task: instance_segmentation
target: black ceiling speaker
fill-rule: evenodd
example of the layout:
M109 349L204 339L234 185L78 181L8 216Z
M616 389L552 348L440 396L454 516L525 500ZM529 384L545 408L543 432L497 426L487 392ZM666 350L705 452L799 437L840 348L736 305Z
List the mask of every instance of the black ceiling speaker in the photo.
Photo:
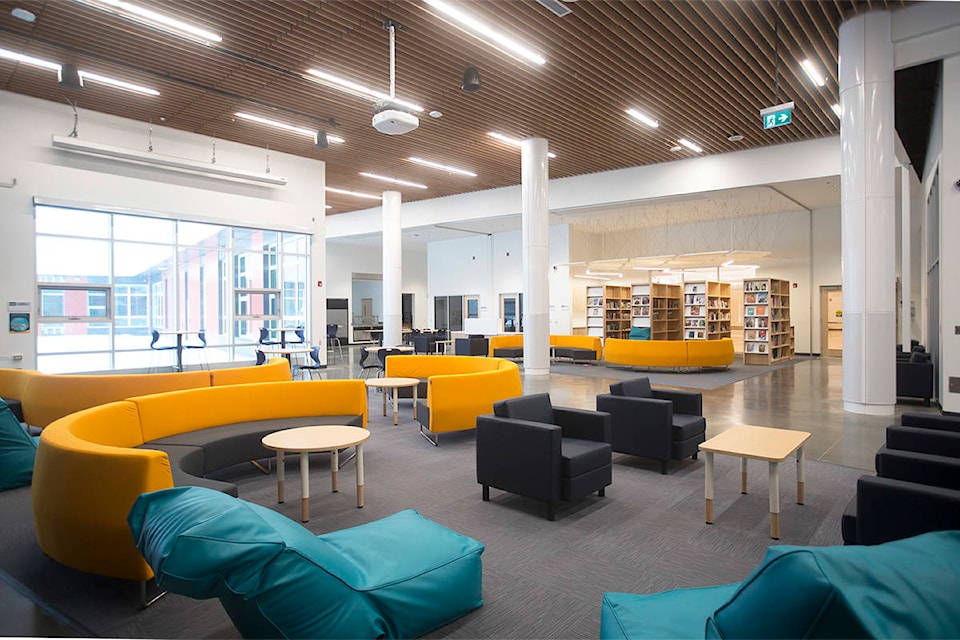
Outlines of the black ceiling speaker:
M328 142L327 135L325 131L317 131L315 138L315 148L320 149L328 149Z
M473 66L468 66L464 72L462 83L462 91L469 93L475 93L481 89L481 80L479 70Z
M76 65L70 64L63 64L58 74L58 83L62 88L75 91L83 88L83 82Z

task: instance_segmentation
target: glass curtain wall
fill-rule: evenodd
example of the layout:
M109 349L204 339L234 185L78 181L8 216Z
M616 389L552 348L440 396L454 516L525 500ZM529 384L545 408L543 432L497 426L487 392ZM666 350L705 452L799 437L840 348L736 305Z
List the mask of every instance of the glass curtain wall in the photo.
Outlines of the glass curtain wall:
M308 326L309 235L303 234L38 205L36 209L38 302L38 370L54 373L124 369L165 369L175 364L175 350L152 350L153 331L158 331L157 347L175 346L179 330L185 345L200 345L197 332L204 331L206 360L211 363L253 359L262 326L270 330ZM191 350L184 350L185 365L190 365Z

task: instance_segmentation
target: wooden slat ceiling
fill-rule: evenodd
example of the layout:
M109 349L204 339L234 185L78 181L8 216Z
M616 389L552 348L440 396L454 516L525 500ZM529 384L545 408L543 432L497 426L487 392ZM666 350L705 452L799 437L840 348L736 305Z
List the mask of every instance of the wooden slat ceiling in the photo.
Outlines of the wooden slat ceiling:
M521 62L476 39L438 16L421 0L179 0L172 2L137 0L136 4L207 28L223 36L222 43L207 48L68 0L1 0L0 47L158 89L160 97L146 97L90 83L77 93L62 90L50 72L0 59L0 88L61 103L68 96L79 107L325 161L329 186L377 194L393 186L358 175L363 170L427 184L428 190L400 187L405 202L520 183L519 151L489 137L486 132L497 131L516 137L544 136L557 156L550 164L551 179L676 160L692 153L671 151L680 137L693 140L709 155L839 134L839 121L830 108L838 99L838 27L847 17L873 9L896 9L908 3L904 0L759 1L582 0L565 4L573 11L561 19L533 0L460 1L463 8L537 49L548 61L543 67ZM371 128L372 103L304 79L307 68L318 68L387 91L389 84L389 34L381 25L389 18L403 25L396 38L396 94L444 114L438 120L422 114L420 128L402 136L387 136ZM347 142L316 150L308 138L235 119L238 110L343 137ZM763 131L758 110L790 100L795 103L792 125ZM412 165L405 159L413 155L477 172L475 179ZM331 214L366 208L371 202L330 193ZM460 91L461 76L469 64L480 69L483 89L471 95ZM798 64L806 57L818 63L827 77L826 87L814 87ZM631 120L623 112L633 106L657 118L661 126L653 131ZM31 24L10 15L15 6L37 15ZM740 142L726 140L734 132L745 136Z

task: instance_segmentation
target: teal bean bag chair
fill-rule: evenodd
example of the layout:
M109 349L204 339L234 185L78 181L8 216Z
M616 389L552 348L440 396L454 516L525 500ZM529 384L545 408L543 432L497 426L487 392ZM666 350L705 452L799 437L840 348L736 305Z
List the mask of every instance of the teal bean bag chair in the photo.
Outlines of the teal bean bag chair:
M960 638L960 607L956 601L960 590L960 531L942 531L872 546L803 547L791 546L770 546L763 562L740 584L696 589L684 589L648 595L609 593L603 595L600 635L602 639L629 638Z
M153 569L160 588L199 599L217 597L244 638L413 638L438 628L481 606L482 544L408 510L356 527L316 536L301 525L274 511L203 487L180 487L140 495L127 517L136 545Z
M31 485L34 465L39 437L28 435L5 402L0 398L0 491Z

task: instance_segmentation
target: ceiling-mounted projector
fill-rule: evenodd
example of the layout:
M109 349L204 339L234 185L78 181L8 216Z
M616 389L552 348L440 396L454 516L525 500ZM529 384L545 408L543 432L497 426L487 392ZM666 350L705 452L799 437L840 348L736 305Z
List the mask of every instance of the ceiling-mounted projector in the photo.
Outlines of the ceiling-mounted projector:
M414 115L401 109L394 103L390 101L383 101L376 106L372 121L372 126L378 131L390 135L401 135L417 129L419 125L419 119Z

